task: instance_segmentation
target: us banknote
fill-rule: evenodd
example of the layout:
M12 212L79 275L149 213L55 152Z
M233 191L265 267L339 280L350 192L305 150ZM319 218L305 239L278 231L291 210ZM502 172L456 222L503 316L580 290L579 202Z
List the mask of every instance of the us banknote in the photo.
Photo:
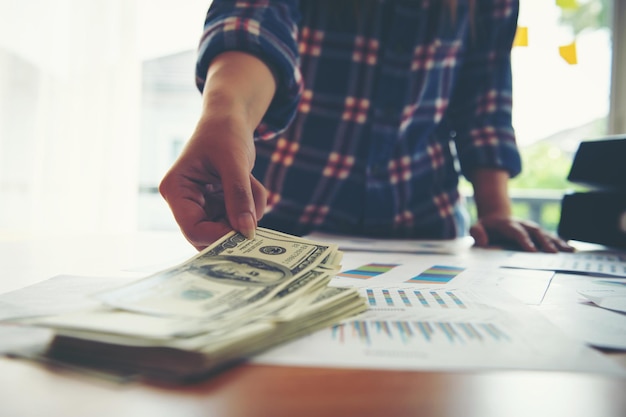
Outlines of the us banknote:
M248 239L236 232L232 232L194 257L179 265L123 287L98 294L98 298L106 304L120 309L148 314L207 319L239 314L265 302L307 273L319 267L331 271L336 269L337 247L304 239L265 229L259 228L254 239Z

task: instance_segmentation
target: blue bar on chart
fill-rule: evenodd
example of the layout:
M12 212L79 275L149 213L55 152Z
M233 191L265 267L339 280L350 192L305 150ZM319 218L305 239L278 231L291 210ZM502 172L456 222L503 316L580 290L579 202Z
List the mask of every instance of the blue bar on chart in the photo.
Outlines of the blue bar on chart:
M369 279L376 276L387 272L397 266L399 264L390 264L374 263L370 263L351 270L341 272L337 274L337 276L350 278L363 279Z
M344 343L345 339L344 333L344 329L345 325L341 323L333 326L331 330L332 339L337 341L342 344Z
M412 338L413 334L413 332L408 322L404 321L395 321L394 323L402 341L406 343Z
M388 322L386 321L372 321L375 326L378 333L382 333L386 334L389 338L392 338L392 335L390 327Z
M414 323L414 324L421 333L425 340L429 342L431 341L431 336L433 332L433 330L431 326L428 322L419 321Z
M370 346L371 341L368 329L368 323L364 321L353 321L353 332L360 340Z
M425 307L430 307L430 305L426 299L425 298L421 291L415 290L414 293L420 302L421 305Z
M430 292L430 293L436 301L439 306L443 308L448 308L448 306L443 299L437 292L433 291Z
M457 324L469 339L473 339L482 340L482 336L471 323L459 323Z
M398 289L398 294L400 295L401 299L405 306L410 307L412 304L409 299L405 292L405 291L400 289L399 291Z
M394 302L389 291L390 290L384 289L382 290L385 301L388 306L394 306Z
M456 306L463 309L467 308L467 307L459 297L454 293L450 291L446 291L446 295L447 295L452 299Z
M498 327L491 323L481 323L480 326L490 335L496 340L510 340L508 335L500 330Z
M441 330L448 340L452 343L458 338L460 339L460 337L449 322L435 322L436 326Z
M415 283L438 284L445 284L451 281L452 279L465 270L465 268L449 266L436 265L429 268L418 275L405 282Z

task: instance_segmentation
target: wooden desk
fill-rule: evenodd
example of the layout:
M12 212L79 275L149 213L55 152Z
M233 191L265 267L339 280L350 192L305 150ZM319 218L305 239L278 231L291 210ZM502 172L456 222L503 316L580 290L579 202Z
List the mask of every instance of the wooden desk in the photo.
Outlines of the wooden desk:
M162 387L137 384L117 385L61 371L50 370L22 361L0 359L0 417L35 417L112 416L119 417L272 416L320 416L374 416L378 417L413 416L514 417L519 416L626 417L626 380L588 374L512 371L461 373L408 372L281 367L243 365L224 372L202 383L186 387ZM90 274L133 266L154 264L154 259L165 262L190 255L194 252L176 235L147 234L142 236L56 239L39 240L35 243L26 241L0 242L0 293L43 280L59 273ZM626 354L611 356L626 366Z
M44 370L23 362L0 360L0 415L9 417L77 417L90 416L123 417L210 416L229 417L278 416L301 417L340 416L379 417L412 416L514 417L518 416L619 417L626 415L626 381L580 374L526 372L504 372L459 374L326 369L255 366L241 366L223 373L201 384L179 388L153 387L137 385L121 387Z

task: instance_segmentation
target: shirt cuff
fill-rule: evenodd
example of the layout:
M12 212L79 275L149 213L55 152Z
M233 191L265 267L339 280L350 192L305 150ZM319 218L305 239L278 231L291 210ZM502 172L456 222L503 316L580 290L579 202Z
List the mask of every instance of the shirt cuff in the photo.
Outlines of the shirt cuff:
M299 60L296 40L297 32L295 11L284 5L279 4L271 6L267 6L262 10L251 13L249 9L232 6L227 10L218 6L207 14L204 33L199 46L196 70L196 84L201 92L203 89L208 68L212 60L218 55L226 51L239 51L251 54L262 60L274 74L277 82L277 90L269 107L261 122L255 131L255 139L272 139L283 131L294 117L302 88L302 84L298 61Z

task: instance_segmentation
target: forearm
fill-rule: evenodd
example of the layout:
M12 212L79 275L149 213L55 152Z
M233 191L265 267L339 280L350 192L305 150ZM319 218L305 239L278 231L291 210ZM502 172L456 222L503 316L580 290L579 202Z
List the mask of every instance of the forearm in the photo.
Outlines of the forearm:
M492 169L482 168L473 172L471 180L474 190L474 199L477 209L478 218L489 216L507 217L511 215L511 204L508 192L508 185L509 175L507 171L499 169Z
M163 179L159 188L163 196L168 202L181 229L190 242L198 249L206 247L232 228L252 239L259 218L264 214L267 197L264 186L250 174L255 162L254 131L270 105L276 88L274 78L268 67L256 57L238 52L226 52L215 57L208 69L203 92L203 103L202 114L195 131L175 163ZM223 196L206 191L219 188L223 190Z
M270 69L258 58L252 55L235 51L228 51L219 55L214 59L209 67L203 93L203 104L201 121L220 119L225 120L232 120L242 124L249 131L251 135L262 119L270 104L276 90L276 82Z

